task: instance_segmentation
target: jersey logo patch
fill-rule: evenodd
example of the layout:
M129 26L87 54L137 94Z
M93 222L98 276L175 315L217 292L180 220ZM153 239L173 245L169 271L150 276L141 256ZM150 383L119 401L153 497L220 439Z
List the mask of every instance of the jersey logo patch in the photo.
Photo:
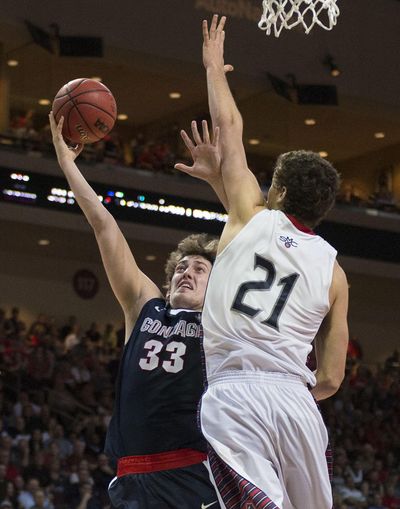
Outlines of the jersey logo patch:
M280 235L279 240L283 242L286 248L295 247L299 246L298 245L298 243L291 238L286 236L281 236Z

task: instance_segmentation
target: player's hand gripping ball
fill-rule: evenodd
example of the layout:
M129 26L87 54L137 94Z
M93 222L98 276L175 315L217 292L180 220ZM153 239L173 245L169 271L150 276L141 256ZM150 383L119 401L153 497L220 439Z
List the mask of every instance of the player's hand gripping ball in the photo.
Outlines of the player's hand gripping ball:
M114 125L117 114L117 109L115 100L110 90L103 84L95 80L83 78L79 78L69 82L59 90L53 102L52 109L57 124L62 116L64 116L64 121L62 133L65 138L72 143L83 144L92 143L101 139L110 132Z

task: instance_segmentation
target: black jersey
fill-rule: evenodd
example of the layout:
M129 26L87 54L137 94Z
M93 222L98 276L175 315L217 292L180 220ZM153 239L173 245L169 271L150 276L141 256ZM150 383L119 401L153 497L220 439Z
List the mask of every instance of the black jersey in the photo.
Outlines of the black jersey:
M114 460L125 456L146 455L185 448L206 451L205 443L197 424L197 407L203 391L201 348L202 331L200 322L201 316L199 312L171 309L163 299L151 299L144 306L124 350L118 375L114 412L108 429L105 451Z

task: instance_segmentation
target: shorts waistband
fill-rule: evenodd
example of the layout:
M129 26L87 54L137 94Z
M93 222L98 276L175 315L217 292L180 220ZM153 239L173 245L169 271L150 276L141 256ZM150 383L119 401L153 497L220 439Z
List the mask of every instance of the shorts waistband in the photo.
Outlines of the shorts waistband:
M199 451L188 449L181 449L174 451L170 451L162 453L140 456L129 456L123 457L118 460L117 473L117 477L120 477L129 474L147 473L159 471L169 470L177 468L181 468L203 462L207 459L207 455Z
M276 383L283 384L294 384L307 387L307 385L303 378L298 375L288 373L274 372L248 371L236 370L229 371L226 371L212 375L207 380L209 386L217 384L233 382L236 383L266 383L272 384Z

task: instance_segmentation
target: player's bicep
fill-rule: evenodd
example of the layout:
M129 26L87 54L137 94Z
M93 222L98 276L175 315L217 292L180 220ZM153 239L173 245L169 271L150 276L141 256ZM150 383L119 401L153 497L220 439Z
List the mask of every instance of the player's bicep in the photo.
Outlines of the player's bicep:
M134 320L145 302L153 298L161 296L161 292L158 288L138 267L127 242L117 224L115 220L110 216L106 226L96 233L96 239L98 243L103 263L109 282L116 297L124 311L125 315L133 316Z

